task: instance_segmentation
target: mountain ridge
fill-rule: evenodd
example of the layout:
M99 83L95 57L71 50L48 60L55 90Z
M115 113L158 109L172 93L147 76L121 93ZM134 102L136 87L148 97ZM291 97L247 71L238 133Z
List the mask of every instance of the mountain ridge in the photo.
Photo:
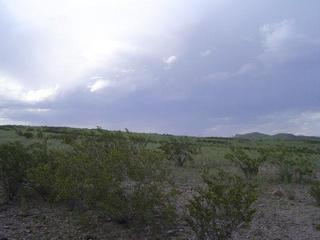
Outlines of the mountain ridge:
M237 134L233 137L235 138L250 139L267 139L286 140L316 140L320 141L320 137L313 136L297 135L290 133L281 133L273 134L268 134L257 132L252 132L248 133L242 134Z

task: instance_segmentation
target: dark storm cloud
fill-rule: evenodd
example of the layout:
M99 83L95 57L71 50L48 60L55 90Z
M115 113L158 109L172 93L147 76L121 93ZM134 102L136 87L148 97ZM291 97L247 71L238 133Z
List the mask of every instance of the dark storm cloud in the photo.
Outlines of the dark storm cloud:
M232 135L239 132L252 131L278 132L285 131L302 134L320 135L320 127L317 122L320 118L320 68L320 16L317 11L320 5L317 1L247 1L239 3L228 1L205 11L199 11L198 21L181 23L184 27L174 33L175 43L166 42L168 47L159 44L157 53L139 52L120 52L112 64L102 64L81 75L77 84L66 90L62 89L54 99L46 99L31 104L10 100L2 101L2 119L25 122L33 124L78 126L89 127L102 126L106 128L119 129L129 128L134 131L148 131L198 135ZM33 74L27 73L27 56L31 50L38 49L30 44L30 38L41 42L41 37L26 33L21 38L23 50L9 51L13 46L11 40L13 26L9 14L1 15L0 32L6 35L0 48L4 56L0 61L0 70L22 73L28 80ZM145 44L146 48L155 47L149 35L139 40L139 44ZM17 30L17 34L22 34L22 30Z

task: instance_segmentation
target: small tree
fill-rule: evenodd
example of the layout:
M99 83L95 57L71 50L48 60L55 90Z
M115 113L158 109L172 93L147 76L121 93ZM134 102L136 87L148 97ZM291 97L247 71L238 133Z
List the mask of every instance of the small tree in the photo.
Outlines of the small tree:
M188 222L199 240L225 240L231 238L232 233L238 228L240 224L250 222L255 211L251 206L257 197L256 187L238 176L233 176L221 170L217 175L211 176L205 174L202 176L205 186L199 189L196 194L187 206L188 212Z

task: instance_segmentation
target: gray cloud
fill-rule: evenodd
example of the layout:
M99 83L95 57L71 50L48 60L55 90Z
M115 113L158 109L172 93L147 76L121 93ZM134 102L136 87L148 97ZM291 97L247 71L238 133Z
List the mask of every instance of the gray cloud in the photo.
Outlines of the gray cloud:
M18 13L1 7L0 32L3 37L0 43L0 88L0 123L10 123L22 122L30 124L61 125L91 127L98 125L113 129L123 129L127 126L130 130L195 135L220 135L224 136L247 131L262 131L266 132L285 131L302 134L320 135L318 120L320 97L320 69L320 17L316 9L320 8L320 3L314 0L303 3L296 1L256 1L250 0L239 3L228 1L203 1L191 1L186 5L179 1L166 2L161 7L159 22L148 15L143 16L143 20L150 19L151 25L134 25L138 34L112 30L112 36L119 42L110 48L110 39L105 34L98 31L103 24L88 33L97 35L79 42L81 48L71 46L76 43L74 37L54 29L64 20L56 15L53 23L44 16L44 24L40 27L26 14L22 14L23 23ZM77 22L72 22L77 37L84 33ZM96 19L84 23L83 29L90 29ZM126 20L117 25L119 29L128 27ZM107 52L117 48L111 57L98 51ZM111 19L101 18L109 28ZM52 33L60 33L60 40ZM124 11L134 15L125 6ZM144 9L142 3L137 9ZM101 37L99 41L92 38ZM159 35L154 27L158 27Z

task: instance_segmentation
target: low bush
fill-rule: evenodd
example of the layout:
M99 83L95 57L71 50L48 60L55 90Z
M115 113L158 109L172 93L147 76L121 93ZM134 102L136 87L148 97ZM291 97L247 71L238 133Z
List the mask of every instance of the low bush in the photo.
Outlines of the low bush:
M265 159L265 154L261 151L259 151L259 156L255 157L250 155L240 147L232 147L230 153L226 154L225 158L230 160L238 166L242 171L246 177L247 179L251 179L254 177L256 177L259 171L259 168L261 164Z
M212 175L204 174L203 179L205 186L197 190L197 194L192 199L187 206L188 211L188 215L187 219L189 224L195 233L198 239L203 240L223 240L230 239L234 231L238 228L241 223L246 223L250 222L255 211L251 206L257 197L256 187L240 177L231 175L221 170L217 175Z
M5 193L6 198L11 201L13 200L17 192L22 185L25 179L26 173L27 165L30 160L30 155L25 147L19 142L14 142L12 143L4 144L0 145L0 183Z
M200 149L198 144L189 141L173 139L169 142L167 142L161 145L160 149L164 151L167 155L167 157L170 161L174 162L176 166L181 167L188 161L193 159L193 154L196 154L200 152Z
M166 162L163 155L159 152L152 150L144 150L133 158L126 158L125 162L120 169L122 173L120 179L115 180L121 182L109 190L109 197L101 198L100 203L109 215L118 222L126 223L138 230L143 230L148 229L152 232L157 232L167 227L172 226L175 216L173 188L169 180L167 171L165 166ZM118 154L118 162L122 158Z
M49 150L48 139L42 137L41 141L35 143L29 146L29 150L31 157L28 169L26 169L26 181L29 187L30 187L42 197L46 201L52 200L56 197L54 196L55 178L55 172L57 168L57 164L55 160L55 152Z
M53 201L66 202L73 208L84 210L92 209L100 212L107 217L111 217L115 222L127 224L132 230L147 232L151 234L156 234L173 224L175 216L173 188L170 182L167 168L168 162L161 151L148 149L143 145L135 143L133 148L130 139L119 135L110 137L99 135L96 139L92 137L89 141L85 140L74 143L71 150L49 152L50 160L40 161L28 170L28 180L34 188L46 199ZM44 150L37 152L41 159L49 159Z
M316 200L317 205L320 206L320 182L316 182L314 183L313 183L310 189L310 193L312 197Z
M270 155L272 163L278 167L279 171L280 179L282 182L291 183L293 182L298 183L303 183L311 180L315 169L315 163L309 155L296 153L290 151L286 148L282 146L277 147L272 149Z

